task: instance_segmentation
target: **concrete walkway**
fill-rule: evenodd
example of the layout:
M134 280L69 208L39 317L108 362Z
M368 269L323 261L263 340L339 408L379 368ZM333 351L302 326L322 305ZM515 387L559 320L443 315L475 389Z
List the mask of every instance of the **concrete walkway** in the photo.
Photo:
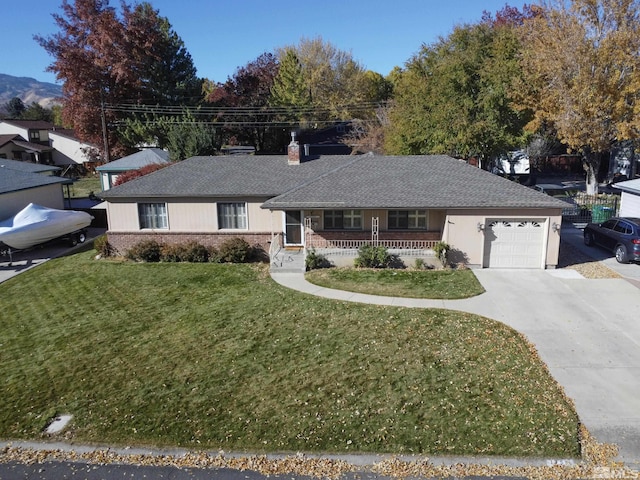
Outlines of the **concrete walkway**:
M640 313L640 290L633 284L624 279L589 280L572 270L504 270L482 269L474 272L487 292L477 297L461 300L431 300L382 297L339 291L315 286L306 281L302 273L272 273L273 279L283 286L310 294L336 300L417 308L445 308L478 314L501 322L521 332L536 346L541 357L554 377L564 388L568 396L574 401L580 418L598 441L617 444L620 448L620 460L633 469L640 468Z

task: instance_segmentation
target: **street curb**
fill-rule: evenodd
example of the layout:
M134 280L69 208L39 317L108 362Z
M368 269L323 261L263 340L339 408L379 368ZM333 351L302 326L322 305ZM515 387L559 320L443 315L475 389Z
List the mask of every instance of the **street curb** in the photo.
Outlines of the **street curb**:
M582 459L532 458L453 456L448 457L442 456L387 454L332 454L293 452L289 453L229 452L221 450L205 450L196 452L212 457L239 458L248 458L263 457L269 460L280 460L299 457L311 460L330 460L338 462L344 462L357 467L372 467L381 462L393 459L408 463L417 462L428 462L435 466L474 465L489 466L522 467L547 467L558 466L571 467L585 464ZM0 441L0 453L9 449L21 449L39 452L59 452L83 454L102 452L108 452L124 457L130 456L139 461L141 456L156 457L167 457L180 458L196 453L192 450L176 448L160 448L133 446L117 447L102 445L81 445L58 442L8 441Z

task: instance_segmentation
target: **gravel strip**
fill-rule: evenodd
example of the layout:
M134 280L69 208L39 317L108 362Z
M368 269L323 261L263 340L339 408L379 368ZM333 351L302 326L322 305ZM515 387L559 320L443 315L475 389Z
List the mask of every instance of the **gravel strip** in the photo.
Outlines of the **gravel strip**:
M561 241L560 246L558 268L574 269L584 277L590 279L601 279L622 278L619 274L606 266L601 262L593 259L570 244L566 242Z

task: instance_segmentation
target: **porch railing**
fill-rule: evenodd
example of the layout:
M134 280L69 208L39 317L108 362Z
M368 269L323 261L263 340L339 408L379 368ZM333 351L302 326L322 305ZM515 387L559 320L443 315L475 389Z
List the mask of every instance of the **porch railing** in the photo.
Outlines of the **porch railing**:
M271 239L269 249L269 254L270 260L272 264L278 266L282 266L284 254L282 246L281 238L281 234L274 234Z
M306 248L313 248L315 251L324 255L342 255L347 256L352 255L356 255L359 248L364 245L384 246L392 254L407 256L435 256L434 249L439 240L378 240L374 242L370 240L328 240L314 241L312 246Z

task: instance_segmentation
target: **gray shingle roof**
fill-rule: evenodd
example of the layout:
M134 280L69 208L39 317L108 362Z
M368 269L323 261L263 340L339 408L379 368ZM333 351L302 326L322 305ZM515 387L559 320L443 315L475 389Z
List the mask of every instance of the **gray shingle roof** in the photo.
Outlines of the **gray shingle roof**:
M4 168L14 170L31 173L54 172L62 170L61 168L56 166L40 164L28 162L5 159L0 158L0 168Z
M167 151L157 148L148 148L140 151L98 167L95 169L101 172L120 172L130 170L138 169L151 164L159 164L168 163L169 159L169 154Z
M269 198L262 207L272 209L340 208L564 208L565 203L447 156L383 156L363 155L359 156L324 156L295 165L288 165L286 156L258 156L194 157L109 190L102 195L106 198L167 197L260 197Z
M345 156L323 157L297 165L287 165L287 156L257 156L232 155L228 156L193 157L113 188L101 194L105 199L134 197L263 197L268 198L278 195L339 166L352 161L354 157Z
M265 202L263 208L317 208L323 206L330 208L482 208L521 207L558 208L566 205L558 200L445 155L415 156L359 156L357 161L335 172L330 173L314 181Z
M70 183L69 179L53 176L48 176L5 168L0 168L0 194L24 190L52 184L61 184Z

